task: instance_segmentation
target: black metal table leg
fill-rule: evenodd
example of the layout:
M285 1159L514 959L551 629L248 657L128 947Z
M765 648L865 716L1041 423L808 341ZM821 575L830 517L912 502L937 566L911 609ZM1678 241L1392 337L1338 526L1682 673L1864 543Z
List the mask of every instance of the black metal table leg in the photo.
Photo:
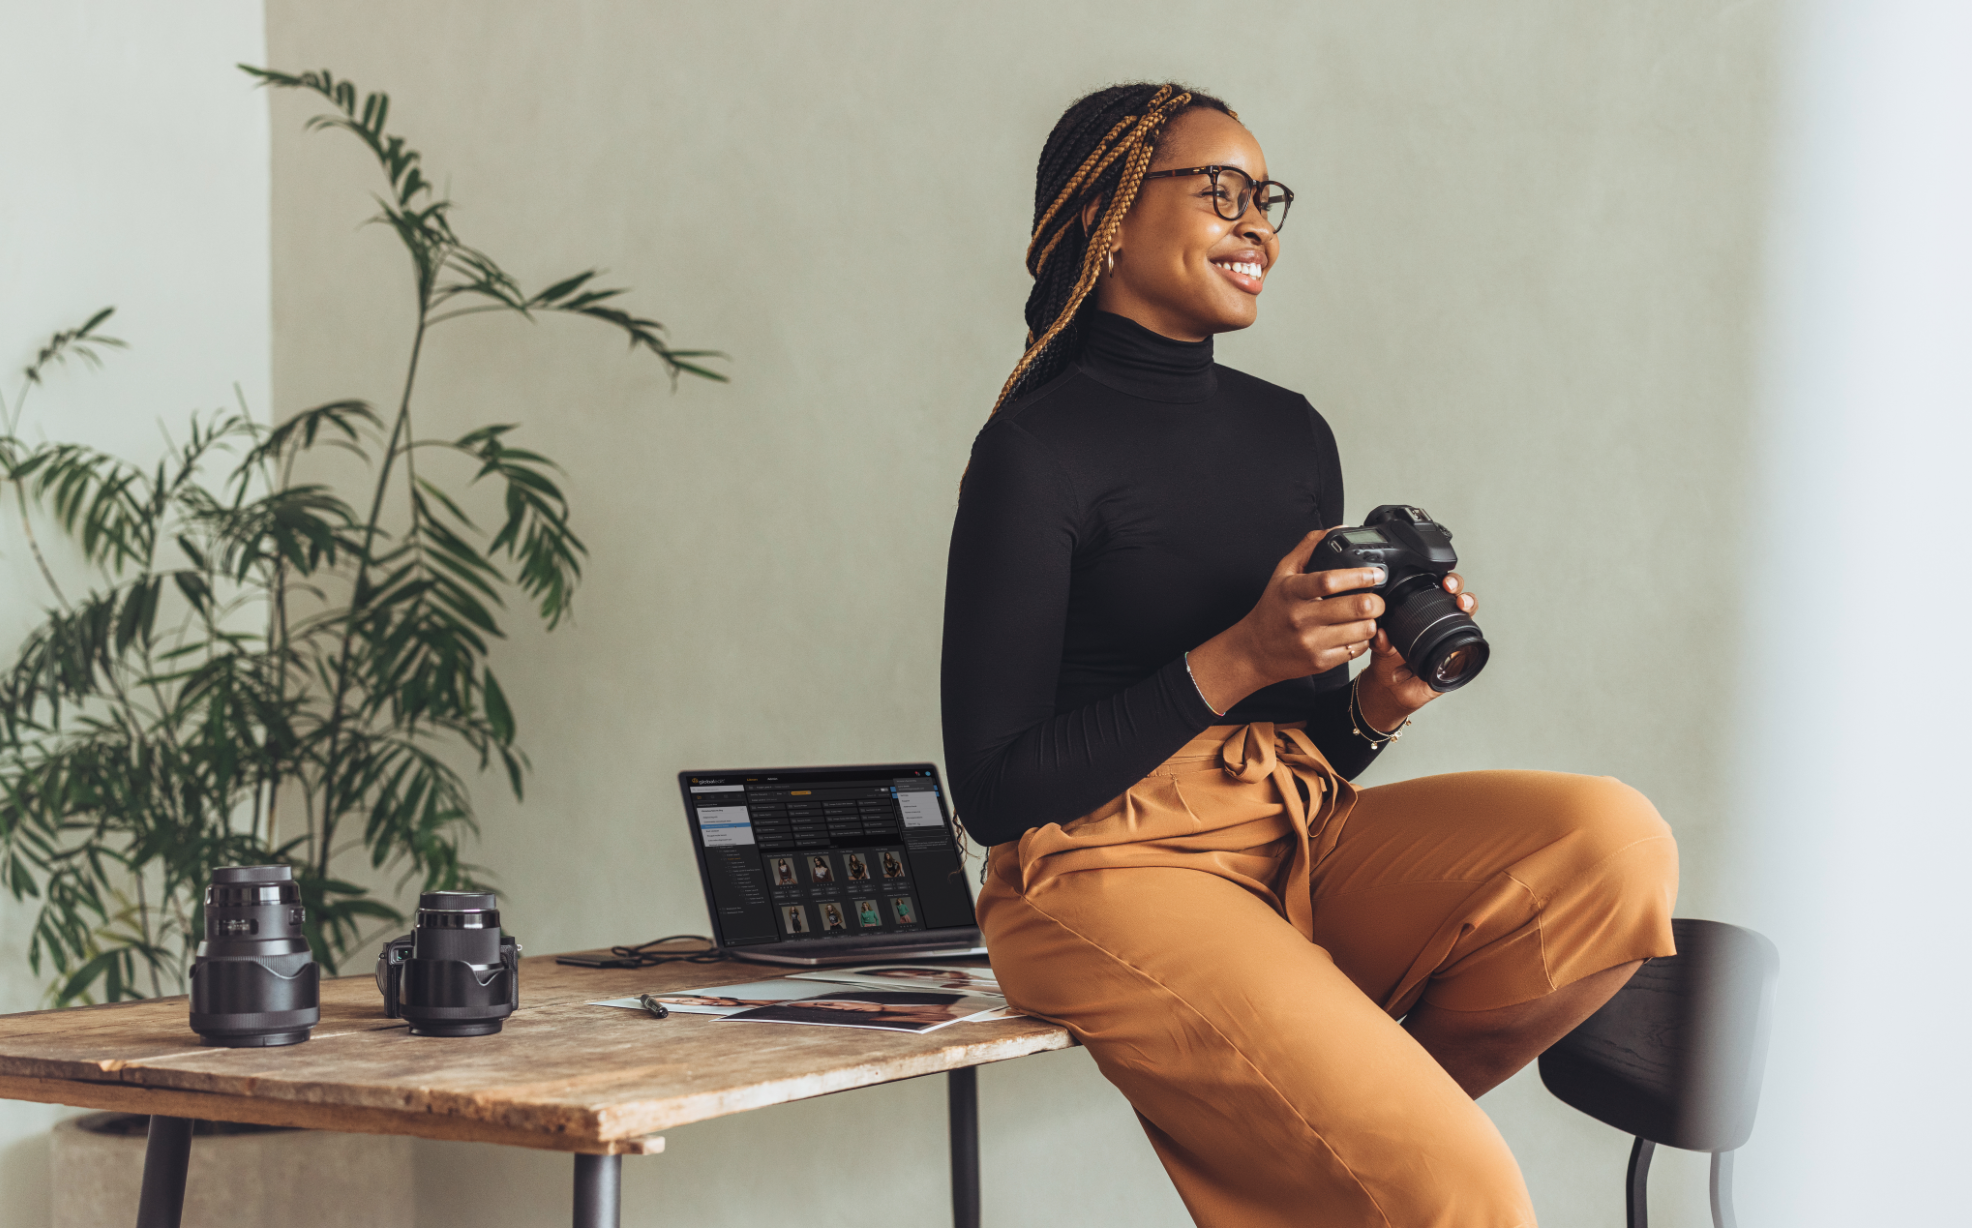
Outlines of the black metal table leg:
M621 1157L616 1155L599 1155L577 1154L574 1158L573 1228L619 1228L621 1193Z
M1639 1136L1634 1144L1629 1164L1626 1185L1626 1228L1647 1228L1648 1221L1647 1200L1648 1175L1656 1144Z
M949 1123L952 1177L953 1220L955 1228L980 1228L981 1215L977 1074L976 1066L950 1070L948 1078Z
M180 1228L193 1127L190 1119L152 1115L149 1122L147 1146L137 1218L137 1228Z

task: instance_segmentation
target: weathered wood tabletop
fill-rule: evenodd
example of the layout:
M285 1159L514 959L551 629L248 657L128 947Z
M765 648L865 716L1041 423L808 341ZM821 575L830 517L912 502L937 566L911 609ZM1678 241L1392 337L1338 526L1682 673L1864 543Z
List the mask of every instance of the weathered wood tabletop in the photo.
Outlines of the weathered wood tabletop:
M641 1012L586 1005L594 1000L770 978L784 971L738 962L600 970L557 965L550 956L522 963L521 1005L498 1035L474 1038L412 1037L402 1021L384 1018L374 980L367 976L330 979L322 984L322 1020L307 1043L282 1048L206 1049L189 1029L185 997L0 1016L0 1097L146 1114L495 1143L601 1155L660 1151L665 1128L755 1108L1072 1046L1064 1028L1030 1019L955 1024L923 1036L874 1030L768 1024L722 1024L714 1017L675 1014L661 1021Z

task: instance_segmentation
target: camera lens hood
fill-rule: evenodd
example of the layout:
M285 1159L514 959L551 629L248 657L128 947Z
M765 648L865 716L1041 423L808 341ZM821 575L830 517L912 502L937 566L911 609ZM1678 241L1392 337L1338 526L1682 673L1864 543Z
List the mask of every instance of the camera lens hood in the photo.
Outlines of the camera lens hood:
M272 1047L304 1042L320 1019L319 972L304 935L305 912L288 866L221 867L213 872L204 896L204 939L197 947L190 977L189 1024L206 1045L218 1047Z
M414 1035L457 1037L485 1035L500 1031L506 1018L517 1008L519 943L501 931L496 895L489 892L438 891L421 894L413 931L386 944L378 958L377 981L388 1017L406 1019Z

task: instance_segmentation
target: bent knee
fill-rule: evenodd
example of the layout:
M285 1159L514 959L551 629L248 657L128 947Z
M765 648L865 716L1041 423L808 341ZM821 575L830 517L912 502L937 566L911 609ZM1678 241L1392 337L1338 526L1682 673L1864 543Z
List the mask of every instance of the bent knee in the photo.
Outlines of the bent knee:
M1644 794L1612 777L1551 774L1543 782L1552 842L1541 852L1515 868L1541 896L1565 913L1571 899L1605 921L1624 916L1666 918L1676 898L1679 874L1677 846L1671 829Z
M1642 842L1664 842L1675 855L1675 841L1671 828L1644 794L1614 777L1553 774L1555 822L1580 849L1578 856L1598 863Z

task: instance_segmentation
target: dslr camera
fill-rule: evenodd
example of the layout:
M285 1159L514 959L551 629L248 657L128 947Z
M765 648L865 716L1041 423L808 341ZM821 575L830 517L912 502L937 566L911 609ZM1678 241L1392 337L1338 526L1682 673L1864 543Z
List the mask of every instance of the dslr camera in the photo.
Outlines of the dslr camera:
M380 953L375 975L387 1017L406 1019L412 1035L446 1037L480 1036L499 1032L518 1004L520 943L501 929L497 897L491 892L434 891L421 894L413 932L387 942Z
M1387 607L1377 622L1408 666L1436 692L1448 692L1463 686L1479 674L1489 658L1489 646L1473 619L1462 612L1440 581L1458 565L1451 532L1418 507L1385 504L1374 509L1360 527L1333 530L1317 546L1305 570L1311 572L1380 566L1386 570L1385 584L1367 591L1381 591Z

